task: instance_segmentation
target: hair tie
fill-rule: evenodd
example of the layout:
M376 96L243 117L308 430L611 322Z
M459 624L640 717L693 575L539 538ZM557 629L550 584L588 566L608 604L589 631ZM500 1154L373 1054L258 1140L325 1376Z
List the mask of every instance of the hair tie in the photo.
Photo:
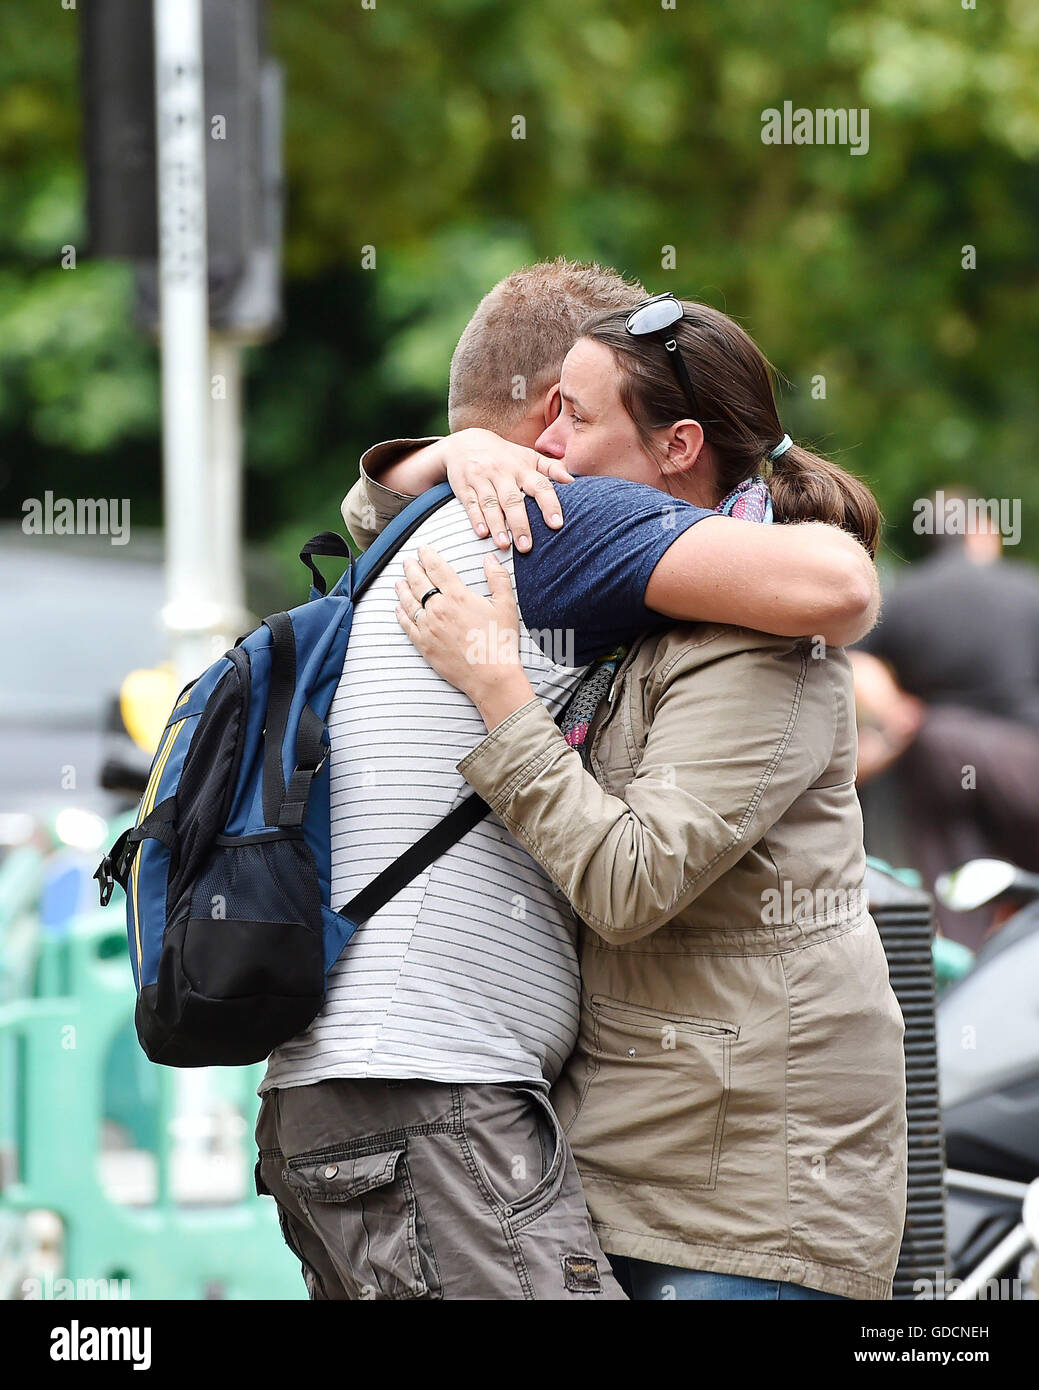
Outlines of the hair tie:
M788 450L792 447L793 442L789 434L784 433L781 440L768 456L769 461L773 462L779 459Z

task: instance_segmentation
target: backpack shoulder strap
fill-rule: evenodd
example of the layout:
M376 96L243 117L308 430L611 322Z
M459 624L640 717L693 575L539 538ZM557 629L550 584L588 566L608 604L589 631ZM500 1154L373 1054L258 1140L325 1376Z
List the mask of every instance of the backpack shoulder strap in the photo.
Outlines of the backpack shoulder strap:
M337 912L359 926L383 907L409 883L463 837L483 819L491 808L481 796L474 794L469 796L452 810Z
M358 926L378 911L408 884L479 823L491 809L486 800L474 793L455 807L396 860L389 865L369 884L338 910L339 914ZM561 725L569 705L568 700L554 722Z
M425 520L455 496L449 484L445 482L421 494L387 526L367 550L354 562L351 595L355 602L370 584L382 571L387 563L406 543L411 536Z

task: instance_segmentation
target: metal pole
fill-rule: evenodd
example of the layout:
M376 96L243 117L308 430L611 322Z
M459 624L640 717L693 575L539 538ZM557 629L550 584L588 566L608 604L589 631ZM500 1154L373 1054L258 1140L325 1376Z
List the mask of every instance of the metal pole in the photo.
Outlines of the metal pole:
M180 685L197 675L220 652L213 572L215 551L208 470L209 394L205 156L201 0L154 0L159 257L166 574L166 603L163 613Z
M211 478L214 540L215 593L220 605L219 624L222 650L231 645L244 629L255 625L245 607L242 561L242 431L241 348L228 336L214 334L210 339L211 401Z
M1024 1202L1030 1188L1029 1183L992 1177L961 1170L947 1169L945 1175L945 1185L952 1190L979 1192L986 1195L1003 1196Z
M1021 1258L1031 1243L1025 1225L1019 1224L998 1243L994 1248L948 1297L948 1301L976 1300L990 1279L996 1278Z

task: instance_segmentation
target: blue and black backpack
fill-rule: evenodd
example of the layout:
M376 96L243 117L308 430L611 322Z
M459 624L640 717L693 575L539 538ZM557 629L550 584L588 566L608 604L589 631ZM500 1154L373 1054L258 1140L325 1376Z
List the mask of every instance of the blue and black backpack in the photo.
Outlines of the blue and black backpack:
M96 872L103 906L117 881L126 893L128 943L137 991L135 1022L140 1043L151 1061L177 1067L252 1064L307 1027L324 1003L326 974L360 925L481 820L490 807L471 794L354 898L337 909L330 903L330 796L327 715L343 669L356 601L418 526L453 495L445 483L416 499L346 571L328 594L314 555L351 556L346 540L331 531L312 538L300 553L314 577L308 603L269 617L182 690L161 736L135 825L118 838Z

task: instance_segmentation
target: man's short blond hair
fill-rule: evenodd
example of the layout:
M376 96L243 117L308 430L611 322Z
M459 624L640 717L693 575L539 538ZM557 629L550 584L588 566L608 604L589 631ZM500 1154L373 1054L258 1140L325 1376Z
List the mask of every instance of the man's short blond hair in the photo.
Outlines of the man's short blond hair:
M460 338L451 361L448 413L451 430L480 425L504 434L527 412L528 406L558 380L562 362L587 318L601 311L635 306L647 293L641 285L597 264L572 262L561 257L518 270L499 282L481 301Z

